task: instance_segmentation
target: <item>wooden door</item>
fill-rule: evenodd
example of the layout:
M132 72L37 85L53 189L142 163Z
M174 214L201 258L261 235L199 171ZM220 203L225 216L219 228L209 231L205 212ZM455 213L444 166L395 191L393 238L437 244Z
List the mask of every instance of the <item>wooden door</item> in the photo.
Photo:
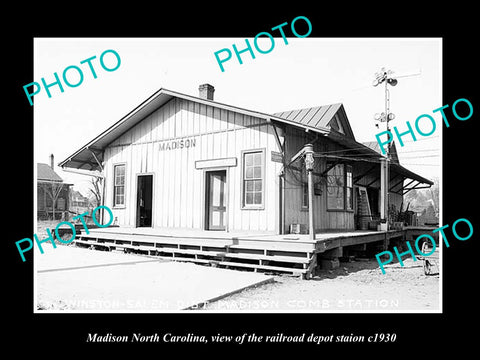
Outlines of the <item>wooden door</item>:
M226 230L226 225L227 214L226 207L226 196L225 192L226 186L226 170L221 171L211 171L206 173L206 230Z

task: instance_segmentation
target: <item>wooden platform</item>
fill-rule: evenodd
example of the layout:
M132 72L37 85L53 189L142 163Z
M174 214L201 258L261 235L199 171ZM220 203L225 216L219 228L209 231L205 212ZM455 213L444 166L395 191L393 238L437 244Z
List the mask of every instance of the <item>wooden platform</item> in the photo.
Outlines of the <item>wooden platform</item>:
M230 268L247 269L266 272L284 272L310 278L317 263L317 256L327 251L342 247L386 240L391 238L404 236L406 230L382 231L356 231L337 233L320 233L316 235L316 240L310 240L308 235L277 235L257 233L232 233L208 231L162 229L150 228L126 228L113 227L102 229L91 229L88 235L84 232L78 234L75 240L76 246L87 247L99 250L120 250L126 252L136 252L165 259L207 264Z

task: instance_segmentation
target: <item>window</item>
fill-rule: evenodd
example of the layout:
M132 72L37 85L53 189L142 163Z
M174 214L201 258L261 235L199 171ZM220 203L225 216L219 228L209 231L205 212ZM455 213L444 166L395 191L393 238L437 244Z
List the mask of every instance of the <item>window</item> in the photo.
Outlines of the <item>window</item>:
M114 165L114 195L113 206L125 206L125 165L124 164L120 165Z
M351 165L337 164L329 170L327 174L327 208L335 210L353 210L353 188L352 169Z
M243 207L262 207L264 198L264 174L265 154L263 150L259 151L251 151L243 153Z
M302 182L302 208L307 209L309 205L308 188L308 182Z
M302 193L301 200L301 205L302 209L308 209L309 205L308 184L308 175L305 166L302 166L302 170L301 179L302 183L301 184Z
M352 170L352 166L348 165L346 165L346 209L349 210L353 210L353 185Z
M64 198L58 198L57 201L57 207L56 205L57 210L65 210L65 206L66 202Z

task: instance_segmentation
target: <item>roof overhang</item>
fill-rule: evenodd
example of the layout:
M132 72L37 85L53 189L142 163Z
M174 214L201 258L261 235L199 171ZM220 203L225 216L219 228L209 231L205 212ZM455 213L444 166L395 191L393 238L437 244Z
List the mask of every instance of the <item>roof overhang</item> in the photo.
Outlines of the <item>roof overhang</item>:
M102 152L110 143L134 126L151 113L169 101L173 97L160 90L155 93L118 121L97 136L57 165L59 166L87 170L100 170L100 166L96 161L92 154L93 151L101 162L103 159Z
M166 89L161 88L140 104L134 109L114 124L58 164L62 168L66 167L93 171L102 169L96 160L103 161L103 150L112 142L156 110L164 105L175 97L196 102L202 104L208 105L263 119L269 122L276 122L283 123L303 128L306 130L324 134L328 134L329 128L321 129L306 125L299 124L295 122L273 115L246 109L180 93Z
M385 157L373 149L352 139L345 137L333 132L329 132L327 135L328 138L349 149L355 149L355 157L350 157L348 155L340 156L350 161L369 162L380 163L380 159ZM390 166L392 171L406 178L411 179L424 184L433 185L433 182L411 171L394 161L390 161Z
M175 97L243 114L262 119L268 122L273 122L290 125L325 136L334 141L350 149L355 149L357 154L362 154L371 159L376 159L376 162L380 162L381 155L374 150L365 145L359 143L355 140L337 133L326 127L314 126L300 123L277 116L221 103L206 99L188 95L163 88L161 88L119 120L64 160L57 165L63 168L72 168L91 171L101 171L101 163L103 160L103 150L116 139L129 130L149 115L164 105ZM396 163L391 163L393 170L408 178L412 179L425 184L433 185L433 182L418 175Z
M420 183L427 184L431 186L434 184L433 181L427 179L407 169L399 164L393 163L390 164L390 165L394 171L405 177L410 179L415 180Z

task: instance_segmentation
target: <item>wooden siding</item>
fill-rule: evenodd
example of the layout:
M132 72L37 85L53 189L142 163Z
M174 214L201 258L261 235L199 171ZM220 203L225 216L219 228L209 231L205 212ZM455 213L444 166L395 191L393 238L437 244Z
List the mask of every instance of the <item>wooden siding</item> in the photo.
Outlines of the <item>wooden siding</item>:
M155 111L131 129L112 142L105 150L105 173L106 179L105 204L111 207L120 226L135 226L136 214L136 204L137 174L153 174L153 227L162 227L204 229L204 185L206 169L195 169L195 161L228 158L237 158L236 166L223 167L227 170L227 230L276 231L278 226L278 184L277 175L281 169L282 164L271 161L271 151L279 151L271 124L262 119L249 116L178 98L173 99ZM263 210L255 210L241 209L241 199L242 166L241 150L265 149L265 206ZM126 164L125 199L126 206L122 208L113 208L113 166L120 163ZM182 149L179 142L183 140ZM178 142L175 147L172 142Z
M380 164L360 162L354 163L353 173L354 183L358 186L362 186L367 187L367 192L377 192L376 197L378 200L377 204L370 204L373 214L379 216L380 202L380 198L379 194L380 190ZM400 210L401 205L403 201L403 195L391 192L389 194L389 203L395 205L396 211ZM390 177L390 187L396 184L402 179L395 174L397 173L391 172ZM400 183L394 187L393 191L399 191L401 185ZM355 182L355 177L362 175L364 175L356 181ZM406 203L402 209L405 210ZM373 165L376 167L372 169Z
M322 195L314 195L314 199L315 229L320 230L355 229L354 218L354 211L348 210L327 210L327 191L326 178L321 179L319 176L314 175L314 183L319 183ZM290 225L296 223L308 225L308 209L302 208L302 202L303 190L301 186L295 178L294 170L291 169L286 171L285 180L285 219L284 230L288 233ZM315 136L295 128L289 127L286 132L286 155L287 163L305 144L309 142L314 144L314 151L322 153L342 149L338 145L327 139L323 138L316 140ZM321 173L326 170L327 162L325 158L315 158L314 172ZM304 166L303 162L297 160L293 165L296 167ZM297 176L301 173L296 171Z

